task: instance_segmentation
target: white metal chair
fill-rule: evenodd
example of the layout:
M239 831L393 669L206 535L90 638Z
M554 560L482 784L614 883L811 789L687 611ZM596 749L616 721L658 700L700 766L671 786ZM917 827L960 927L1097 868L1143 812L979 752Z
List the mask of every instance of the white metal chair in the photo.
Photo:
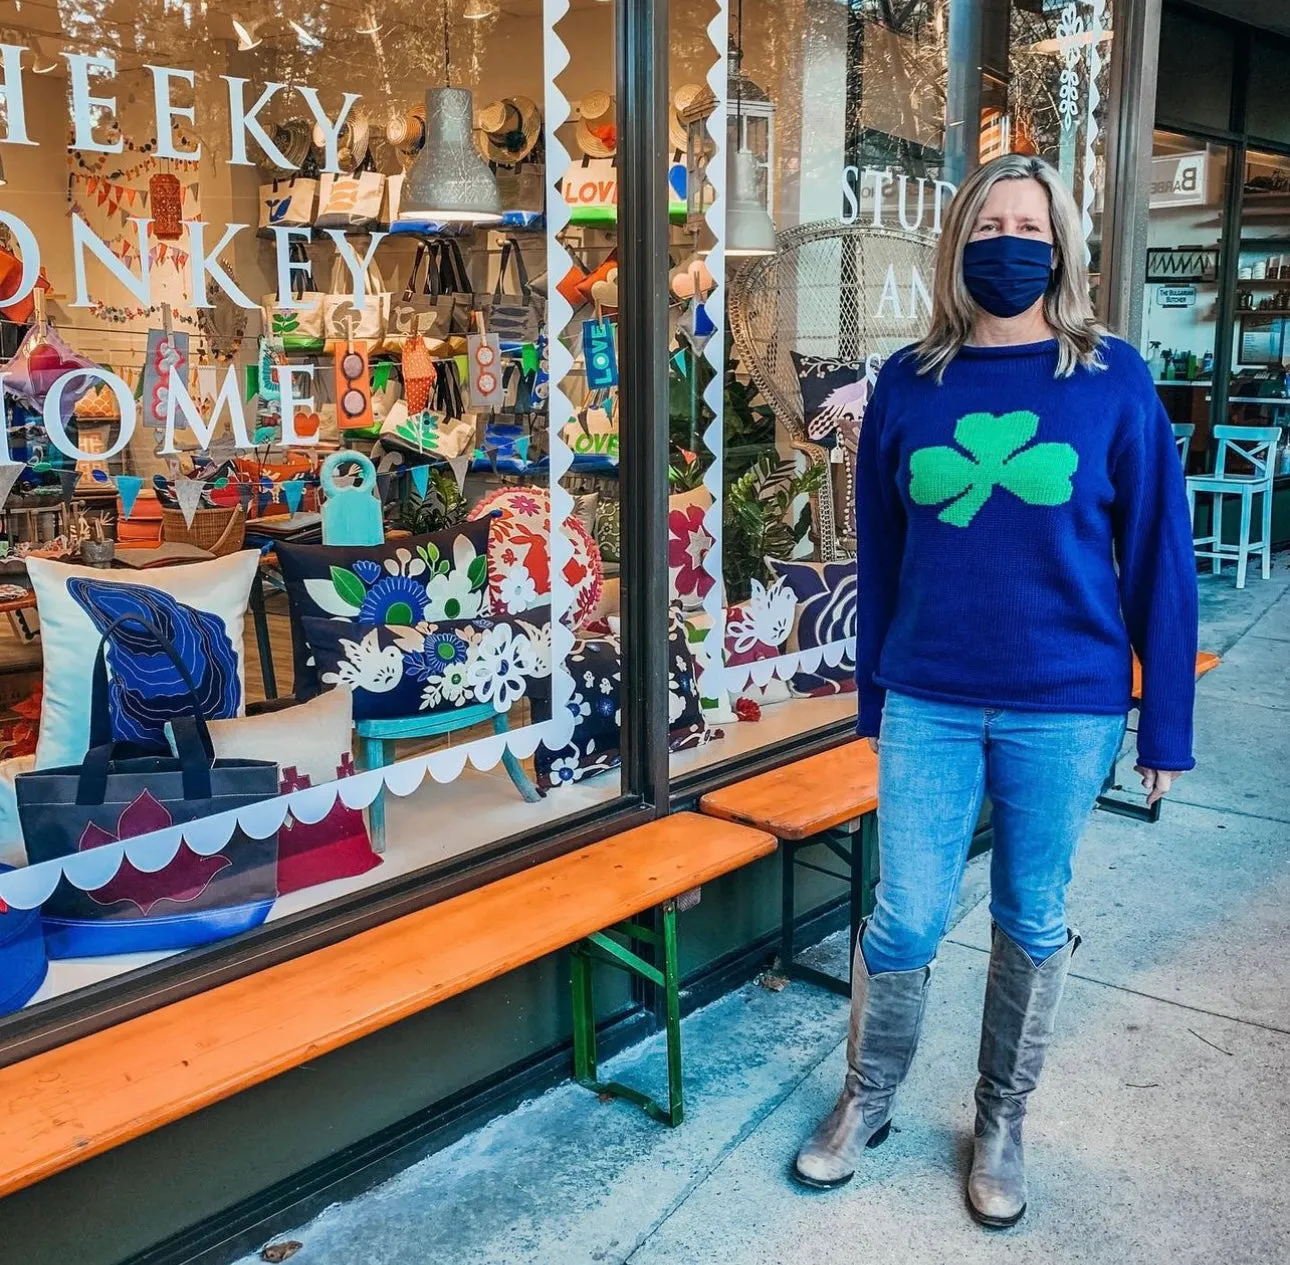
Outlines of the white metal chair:
M1281 435L1280 427L1252 427L1226 425L1214 427L1213 433L1218 445L1213 474L1187 476L1186 483L1196 556L1212 558L1212 572L1218 574L1224 561L1235 561L1237 565L1237 589L1244 588L1249 554L1261 552L1263 579L1270 578L1272 499L1277 449ZM1223 538L1223 497L1237 495L1241 500L1239 538L1236 543L1224 543ZM1211 535L1198 538L1194 537L1196 496L1208 493L1212 498ZM1252 543L1250 539L1254 497L1261 493L1263 497L1261 509L1261 539ZM1249 466L1248 472L1229 470L1229 462L1234 456L1240 466Z
M1172 429L1180 459L1185 465L1190 444L1196 428L1194 424L1186 423L1173 423Z

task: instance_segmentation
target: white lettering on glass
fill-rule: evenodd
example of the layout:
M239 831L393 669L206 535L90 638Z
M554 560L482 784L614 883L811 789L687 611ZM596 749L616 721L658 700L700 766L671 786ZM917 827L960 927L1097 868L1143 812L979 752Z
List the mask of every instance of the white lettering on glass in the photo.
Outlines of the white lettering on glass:
M202 417L199 409L190 396L182 375L170 373L168 383L168 397L165 424L164 443L160 450L161 455L174 454L178 451L175 445L176 415L182 414L183 423L192 431L202 449L209 448L218 426L221 413L227 410L236 448L251 448L253 444L247 430L235 366L229 365L212 409L209 425Z
M208 274L237 305L249 309L257 309L260 305L253 302L234 282L217 258L227 247L237 233L249 225L229 223L216 245L207 252L204 235L207 224L202 221L186 221L190 252L190 279L192 290L192 306L208 309L214 305L208 300L206 291Z
M136 426L135 400L129 387L119 376L100 366L90 366L60 376L52 383L46 395L43 406L43 417L50 439L60 451L74 460L105 460L122 451L129 443ZM89 452L81 450L73 443L64 426L61 413L63 394L71 378L96 378L107 385L115 396L120 413L120 430L116 440L104 452Z
M136 278L124 261L117 257L103 240L97 236L80 215L74 212L71 216L76 296L71 307L90 307L91 303L86 277L85 256L87 250L94 255L107 271L145 307L150 306L150 264L147 232L151 219L132 217L129 222L135 226L137 251L140 259L140 275Z
M5 143L35 146L37 142L30 140L26 130L25 103L21 59L24 49L17 45L3 44L0 48L0 100L3 104L6 129L3 139Z
M311 364L276 364L272 371L279 385L281 406L282 444L288 446L316 445L320 439L317 432L308 437L298 436L294 425L296 408L312 411L316 406L313 396L296 396L294 392L294 375L301 374L312 380L318 366Z
M322 170L335 174L341 174L342 170L339 164L338 154L339 134L352 108L360 99L359 94L345 93L340 113L333 122L322 107L316 88L303 85L297 88L306 102L324 138L325 162Z
M308 241L313 231L307 226L273 226L272 231L275 238L277 273L277 288L276 305L283 310L311 311L318 306L317 302L297 302L294 296L291 272L298 270L307 273L312 272L309 260L291 260L290 255L291 239L294 235Z
M247 136L252 137L272 164L288 170L295 167L274 143L258 120L258 114L279 90L287 85L274 82L268 83L258 99L248 112L245 106L245 90L250 80L221 75L228 86L231 137L231 156L227 161L229 165L256 166L255 161L247 156Z
M157 127L157 156L164 159L191 160L201 156L200 142L193 150L179 150L174 146L173 128L175 119L185 119L190 127L195 127L195 106L182 107L174 105L171 99L171 81L176 80L187 83L191 87L195 87L195 71L148 65L154 81L154 103Z
M124 139L118 134L115 142L99 143L94 136L95 112L102 112L114 120L117 114L115 97L96 97L91 94L90 71L115 77L116 65L112 58L64 51L63 55L69 66L69 83L74 131L73 144L68 148L108 153L120 153L124 147Z
M329 229L325 232L333 240L338 253L344 261L351 274L353 299L357 308L361 311L366 309L366 293L365 278L378 245L388 233L373 232L366 251L360 259L342 230Z

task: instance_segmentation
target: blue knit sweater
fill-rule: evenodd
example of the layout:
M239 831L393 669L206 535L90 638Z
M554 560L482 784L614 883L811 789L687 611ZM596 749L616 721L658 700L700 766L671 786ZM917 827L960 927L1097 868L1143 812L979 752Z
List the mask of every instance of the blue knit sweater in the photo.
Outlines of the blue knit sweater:
M864 418L858 455L858 733L877 736L886 689L947 702L1035 711L1117 714L1128 711L1131 694L1131 646L1143 664L1144 683L1137 752L1143 765L1175 771L1192 768L1192 719L1198 611L1196 577L1183 477L1170 426L1139 353L1121 340L1109 339L1100 353L1106 369L1056 379L1057 342L998 348L963 348L946 370L942 384L919 374L908 350L885 363Z

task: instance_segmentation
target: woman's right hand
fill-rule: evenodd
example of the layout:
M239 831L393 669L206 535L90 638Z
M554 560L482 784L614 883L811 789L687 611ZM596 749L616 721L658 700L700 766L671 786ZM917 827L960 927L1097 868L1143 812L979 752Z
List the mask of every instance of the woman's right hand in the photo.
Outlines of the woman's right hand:
M875 737L866 737L866 740L870 749L873 753L877 754L879 750L879 740Z

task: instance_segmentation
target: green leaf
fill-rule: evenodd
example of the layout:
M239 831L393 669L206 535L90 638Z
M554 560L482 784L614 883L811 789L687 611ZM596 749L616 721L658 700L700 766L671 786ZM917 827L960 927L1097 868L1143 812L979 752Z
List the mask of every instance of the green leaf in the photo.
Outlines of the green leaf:
M915 503L921 505L935 505L960 496L983 474L979 466L956 450L947 446L933 446L916 450L910 457L910 496ZM990 482L988 478L983 480L988 489Z
M341 567L331 566L330 573L333 585L337 593L345 603L357 609L361 606L366 595L366 590L361 580L350 571Z
M1071 478L1078 465L1078 454L1072 446L1064 443L1042 443L1017 454L1004 463L998 483L1030 506L1052 506L1064 504L1069 501L1073 492Z
M955 442L975 456L981 465L990 466L1000 463L1032 440L1038 431L1039 415L1029 411L1016 411L1001 415L982 412L965 415L957 422L954 432Z
M483 555L478 555L470 562L467 569L467 573L473 590L482 589L487 581L487 557Z

